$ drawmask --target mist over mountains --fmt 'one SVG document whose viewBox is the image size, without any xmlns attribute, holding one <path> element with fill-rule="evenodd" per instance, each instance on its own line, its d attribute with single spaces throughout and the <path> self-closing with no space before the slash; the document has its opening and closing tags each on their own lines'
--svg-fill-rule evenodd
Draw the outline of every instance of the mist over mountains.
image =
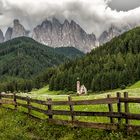
<svg viewBox="0 0 140 140">
<path fill-rule="evenodd" d="M 74 47 L 79 50 L 85 53 L 89 52 L 93 49 L 109 41 L 113 38 L 120 35 L 125 32 L 135 27 L 137 25 L 129 25 L 120 27 L 114 26 L 116 25 L 111 25 L 111 27 L 107 29 L 98 37 L 93 33 L 91 34 L 86 33 L 82 27 L 73 20 L 69 21 L 67 19 L 62 23 L 56 18 L 55 17 L 50 20 L 46 20 L 44 21 L 39 25 L 33 28 L 33 30 L 28 31 L 20 22 L 17 18 L 13 22 L 13 27 L 7 27 L 7 30 L 5 34 L 0 30 L 0 43 L 19 37 L 24 36 L 29 37 L 35 40 L 40 43 L 47 45 L 54 48 L 61 47 L 65 47 L 70 46 Z"/>
</svg>

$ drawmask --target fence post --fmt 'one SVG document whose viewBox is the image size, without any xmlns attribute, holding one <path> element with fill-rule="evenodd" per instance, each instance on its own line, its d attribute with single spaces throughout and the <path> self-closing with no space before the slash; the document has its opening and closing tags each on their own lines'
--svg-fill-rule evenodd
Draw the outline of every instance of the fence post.
<svg viewBox="0 0 140 140">
<path fill-rule="evenodd" d="M 2 95 L 0 91 L 0 102 L 1 100 L 0 107 L 2 104 Z"/>
<path fill-rule="evenodd" d="M 49 116 L 48 114 L 49 119 L 53 119 L 52 110 L 52 99 L 50 97 L 48 100 L 47 98 L 48 104 L 48 108 Z"/>
<path fill-rule="evenodd" d="M 129 107 L 128 102 L 125 102 L 124 105 L 126 115 L 128 112 L 129 114 Z M 124 92 L 124 98 L 127 99 L 128 99 L 128 92 Z M 128 117 L 127 119 L 127 115 L 125 121 L 126 121 L 126 125 L 130 125 L 128 124 L 130 123 Z"/>
<path fill-rule="evenodd" d="M 30 103 L 30 97 L 27 96 L 27 104 L 28 110 L 28 114 L 29 116 L 31 112 Z"/>
<path fill-rule="evenodd" d="M 73 122 L 75 120 L 75 116 L 73 114 L 74 109 L 72 104 L 71 103 L 72 99 L 71 96 L 68 96 L 69 106 L 70 106 L 71 118 Z"/>
<path fill-rule="evenodd" d="M 117 104 L 117 109 L 119 110 L 117 110 L 120 115 L 122 111 L 121 108 L 121 102 L 120 104 L 121 93 L 119 92 L 117 92 L 117 97 L 119 102 Z M 118 124 L 121 124 L 121 118 L 118 118 Z"/>
<path fill-rule="evenodd" d="M 112 104 L 108 104 L 109 112 L 112 113 L 113 112 L 113 108 Z M 114 123 L 114 120 L 111 116 L 110 119 L 110 123 Z M 111 99 L 111 95 L 107 95 L 108 100 L 110 97 Z"/>
<path fill-rule="evenodd" d="M 15 110 L 17 110 L 17 104 L 16 93 L 13 94 L 14 102 L 15 106 L 14 104 L 15 107 Z"/>
</svg>

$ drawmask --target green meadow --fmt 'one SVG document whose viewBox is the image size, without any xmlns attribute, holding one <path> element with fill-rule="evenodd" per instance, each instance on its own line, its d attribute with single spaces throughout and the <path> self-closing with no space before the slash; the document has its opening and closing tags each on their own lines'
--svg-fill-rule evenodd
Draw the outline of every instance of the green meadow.
<svg viewBox="0 0 140 140">
<path fill-rule="evenodd" d="M 83 96 L 76 96 L 76 93 L 75 93 L 71 95 L 73 101 L 74 100 L 88 100 L 95 99 L 106 98 L 109 93 L 112 96 L 110 97 L 115 97 L 117 92 L 121 92 L 122 97 L 124 92 L 128 92 L 130 98 L 131 97 L 140 97 L 140 84 L 138 84 L 139 82 L 130 87 L 126 87 L 128 88 L 124 90 L 117 89 L 112 91 L 97 93 L 91 93 L 87 95 Z M 43 88 L 35 91 L 34 89 L 31 93 L 20 93 L 17 95 L 24 96 L 28 96 L 28 97 L 37 99 L 42 100 L 46 100 L 46 102 L 48 98 L 50 98 L 55 101 L 63 101 L 68 100 L 68 93 L 66 93 L 63 91 L 49 91 L 49 87 L 47 86 Z M 84 111 L 103 112 L 108 112 L 108 106 L 107 104 L 105 105 L 82 105 L 74 106 L 74 110 L 77 111 Z M 99 122 L 106 123 L 110 121 L 110 119 L 106 117 L 81 117 L 77 116 L 76 119 L 80 121 L 93 122 Z M 135 113 L 139 114 L 140 106 L 140 104 L 130 103 L 132 104 L 129 104 L 130 113 Z M 65 105 L 61 106 L 52 106 L 54 110 L 68 110 L 70 109 L 68 105 Z M 39 113 L 35 111 L 31 111 L 32 114 L 42 119 L 46 119 L 47 117 L 46 115 Z M 71 119 L 70 116 L 58 115 L 53 117 L 56 119 L 70 120 Z M 47 106 L 32 103 L 32 105 L 43 109 L 47 109 Z M 131 124 L 140 125 L 140 121 L 131 121 Z M 27 111 L 28 110 L 20 106 L 18 110 L 22 112 L 23 111 Z M 115 103 L 113 106 L 114 112 L 118 111 L 117 110 L 117 106 Z M 124 111 L 124 104 L 122 104 L 122 111 Z M 19 100 L 19 102 L 24 103 L 26 104 L 27 103 Z M 134 88 L 131 88 L 132 87 Z"/>
<path fill-rule="evenodd" d="M 118 139 L 123 140 L 140 139 L 140 135 L 132 135 L 134 134 L 127 135 L 121 132 L 111 132 L 100 130 L 85 128 L 75 128 L 63 126 L 54 125 L 48 124 L 46 120 L 48 118 L 45 114 L 39 113 L 35 111 L 31 111 L 31 114 L 42 119 L 43 120 L 37 120 L 29 117 L 21 112 L 27 112 L 27 109 L 26 109 L 22 107 L 18 107 L 18 111 L 17 112 L 8 110 L 9 109 L 0 109 L 0 128 L 1 132 L 0 134 L 1 140 L 10 140 L 21 139 L 26 140 L 31 139 L 56 140 L 54 139 L 63 140 L 76 140 L 74 139 L 80 140 L 78 139 L 83 140 L 88 139 L 86 140 L 98 139 L 113 140 L 111 139 L 118 140 Z M 106 98 L 109 93 L 112 97 L 116 97 L 116 92 L 121 92 L 123 97 L 123 92 L 128 92 L 129 96 L 132 97 L 140 97 L 140 82 L 137 82 L 137 83 L 131 86 L 124 90 L 117 89 L 113 91 L 102 92 L 100 93 L 91 93 L 87 95 L 83 96 L 76 96 L 76 93 L 71 95 L 72 96 L 72 100 L 86 100 L 93 99 Z M 52 100 L 68 100 L 68 93 L 64 93 L 64 91 L 49 91 L 49 90 L 48 86 L 45 87 L 39 90 L 34 90 L 30 93 L 18 93 L 18 95 L 23 96 L 29 96 L 29 97 L 38 99 L 43 100 L 47 100 L 47 98 L 52 98 Z M 104 112 L 108 111 L 108 105 L 80 105 L 74 107 L 74 110 L 83 111 L 87 111 Z M 78 117 L 74 118 L 80 121 L 93 122 L 106 123 L 110 121 L 110 119 L 106 117 Z M 129 104 L 130 112 L 133 113 L 140 113 L 140 104 Z M 66 106 L 53 106 L 53 109 L 58 110 L 70 110 L 69 106 L 65 105 Z M 56 115 L 58 116 L 53 116 L 55 120 L 56 119 L 68 120 L 72 119 L 68 116 Z M 47 106 L 40 105 L 33 103 L 32 104 L 32 105 L 43 109 L 47 109 Z M 140 121 L 131 121 L 131 124 L 138 125 L 140 125 Z M 117 111 L 117 107 L 118 106 L 114 105 L 113 106 L 114 111 Z M 26 102 L 18 100 L 18 102 L 20 102 L 26 104 Z M 122 103 L 122 109 L 124 112 L 124 106 Z M 13 108 L 12 106 L 7 106 L 7 105 L 4 107 L 8 107 Z M 117 122 L 117 119 L 114 120 Z M 124 120 L 121 121 L 124 122 Z M 86 133 L 86 135 L 83 134 Z"/>
</svg>

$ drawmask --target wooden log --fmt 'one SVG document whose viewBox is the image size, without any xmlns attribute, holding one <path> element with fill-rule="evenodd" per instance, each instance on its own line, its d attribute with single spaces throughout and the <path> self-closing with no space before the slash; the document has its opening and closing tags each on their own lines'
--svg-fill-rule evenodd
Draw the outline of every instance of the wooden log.
<svg viewBox="0 0 140 140">
<path fill-rule="evenodd" d="M 125 113 L 129 113 L 129 106 L 128 102 L 126 102 L 124 103 Z M 124 98 L 127 99 L 128 99 L 128 93 L 126 92 L 124 92 Z M 130 124 L 129 120 L 126 116 L 125 123 L 126 121 L 126 125 Z"/>
<path fill-rule="evenodd" d="M 2 94 L 2 96 L 1 94 L 2 98 L 6 98 L 13 99 L 13 94 Z"/>
<path fill-rule="evenodd" d="M 86 100 L 74 101 L 68 102 L 70 101 L 56 101 L 48 102 L 40 100 L 34 99 L 30 99 L 31 102 L 43 105 L 91 105 L 106 104 L 114 104 L 118 103 L 118 99 L 116 98 L 109 98 L 111 99 L 106 98 L 104 99 L 100 99 L 90 100 Z M 17 99 L 24 100 L 26 101 L 27 100 L 26 97 L 17 96 Z"/>
<path fill-rule="evenodd" d="M 43 105 L 47 105 L 46 101 L 39 100 L 35 99 L 31 99 L 29 100 L 33 103 L 35 103 Z"/>
<path fill-rule="evenodd" d="M 110 103 L 113 104 L 118 103 L 118 99 L 116 98 L 112 98 L 108 99 L 102 99 L 88 100 L 73 101 L 69 102 L 70 101 L 56 101 L 48 102 L 40 100 L 35 99 L 31 99 L 31 103 L 32 102 L 44 105 L 94 105 L 98 104 L 96 105 L 101 104 L 106 104 Z M 20 98 L 19 96 L 18 98 Z"/>
<path fill-rule="evenodd" d="M 41 109 L 30 105 L 30 107 L 31 109 L 40 113 L 49 114 L 46 110 Z"/>
<path fill-rule="evenodd" d="M 53 118 L 52 109 L 52 104 L 51 106 L 52 102 L 52 99 L 50 97 L 48 100 L 47 98 L 48 108 L 48 112 L 49 116 L 48 114 L 49 119 L 52 119 Z"/>
<path fill-rule="evenodd" d="M 93 112 L 77 111 L 73 111 L 73 114 L 72 115 L 77 116 L 92 116 L 105 117 L 120 118 L 121 118 L 125 119 L 127 115 L 128 120 L 129 119 L 134 120 L 140 120 L 140 114 L 132 114 L 126 113 L 110 112 Z M 30 105 L 30 109 L 34 110 L 35 111 L 39 111 L 37 112 L 43 113 L 49 116 L 50 114 L 50 116 L 55 115 L 62 115 L 71 116 L 71 113 L 70 111 L 60 110 L 54 110 L 48 111 L 50 110 L 45 110 L 35 107 L 34 107 Z M 28 105 L 26 104 L 18 103 L 18 106 L 20 106 L 24 107 L 28 109 Z"/>
<path fill-rule="evenodd" d="M 4 99 L 0 100 L 1 105 L 2 104 L 15 105 L 15 102 L 13 100 L 9 100 Z"/>
<path fill-rule="evenodd" d="M 121 96 L 121 93 L 117 92 L 117 97 L 119 102 L 117 104 L 118 113 L 121 114 L 122 110 L 121 112 L 121 104 L 120 100 Z M 121 122 L 121 118 L 118 118 L 118 123 L 120 126 Z"/>
<path fill-rule="evenodd" d="M 134 98 L 128 97 L 130 98 L 120 98 L 120 102 L 124 102 L 133 103 L 140 103 L 140 98 Z"/>
<path fill-rule="evenodd" d="M 112 113 L 113 112 L 113 108 L 112 104 L 108 104 L 109 112 Z M 114 120 L 111 116 L 110 119 L 110 123 L 114 123 Z M 107 95 L 107 98 L 111 98 L 111 95 Z"/>
<path fill-rule="evenodd" d="M 0 106 L 2 106 L 2 96 L 0 91 Z"/>
<path fill-rule="evenodd" d="M 126 119 L 126 118 L 130 120 L 130 119 L 133 120 L 140 120 L 140 114 L 136 114 L 128 113 L 121 113 L 122 115 L 121 119 L 122 118 Z"/>
<path fill-rule="evenodd" d="M 19 105 L 17 106 L 21 106 L 28 109 L 28 105 L 27 104 L 23 104 L 18 102 L 17 104 Z"/>
<path fill-rule="evenodd" d="M 17 103 L 16 94 L 14 92 L 13 97 L 14 102 L 15 106 L 14 104 L 15 110 L 17 110 Z"/>
<path fill-rule="evenodd" d="M 73 122 L 75 119 L 74 115 L 73 114 L 74 109 L 72 104 L 71 106 L 71 102 L 72 100 L 71 96 L 68 96 L 68 100 L 70 105 L 70 108 L 71 118 Z"/>
<path fill-rule="evenodd" d="M 87 100 L 73 101 L 70 102 L 66 101 L 54 101 L 50 103 L 53 105 L 93 105 L 108 104 L 114 104 L 118 103 L 118 98 L 109 98 L 111 99 L 106 98 L 105 99 L 101 99 Z"/>
<path fill-rule="evenodd" d="M 27 97 L 27 102 L 28 110 L 28 114 L 29 116 L 31 112 L 30 101 L 30 97 L 27 96 L 26 99 Z"/>
<path fill-rule="evenodd" d="M 76 116 L 92 116 L 105 117 L 120 118 L 127 116 L 125 115 L 127 114 L 121 114 L 117 112 L 111 112 L 113 113 L 107 112 L 92 112 L 78 111 L 73 111 L 73 115 Z M 71 112 L 70 111 L 60 110 L 53 110 L 50 112 L 54 115 L 62 115 L 71 116 Z M 50 114 L 49 111 L 46 111 L 46 114 L 49 115 Z"/>
<path fill-rule="evenodd" d="M 49 123 L 60 125 L 64 125 L 68 126 L 66 125 L 70 126 L 75 127 L 92 128 L 98 129 L 109 130 L 117 130 L 118 128 L 118 124 L 114 124 L 102 123 L 95 123 L 87 122 L 73 121 L 74 122 L 70 121 L 62 120 L 57 120 L 51 119 L 50 118 Z M 139 126 L 131 125 L 127 125 L 126 127 L 129 129 L 127 130 L 134 133 L 134 131 L 139 133 L 140 131 L 140 124 Z M 125 124 L 124 127 L 125 128 Z"/>
<path fill-rule="evenodd" d="M 48 119 L 49 123 L 60 125 L 69 125 L 73 127 L 77 127 L 90 128 L 100 129 L 109 130 L 117 130 L 117 124 L 113 124 L 103 123 L 96 123 L 86 122 L 74 121 L 60 120 L 49 119 L 49 121 Z"/>
<path fill-rule="evenodd" d="M 23 101 L 27 101 L 27 97 L 24 97 L 16 95 L 16 99 L 23 100 Z"/>
</svg>

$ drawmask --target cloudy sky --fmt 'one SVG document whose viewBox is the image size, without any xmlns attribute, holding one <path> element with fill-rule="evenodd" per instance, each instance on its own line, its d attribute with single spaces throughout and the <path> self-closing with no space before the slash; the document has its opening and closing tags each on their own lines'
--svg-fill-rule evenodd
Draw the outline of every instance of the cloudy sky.
<svg viewBox="0 0 140 140">
<path fill-rule="evenodd" d="M 40 23 L 47 18 L 50 19 L 52 18 L 50 17 L 54 17 L 58 18 L 62 23 L 65 18 L 69 20 L 74 20 L 79 24 L 89 33 L 95 33 L 98 37 L 105 29 L 109 28 L 110 25 L 114 24 L 118 26 L 128 25 L 129 24 L 140 25 L 140 1 L 138 0 L 0 0 L 0 29 L 5 30 L 7 26 L 12 26 L 12 22 L 15 18 L 20 20 L 23 25 L 28 29 L 32 29 L 35 26 Z"/>
</svg>

